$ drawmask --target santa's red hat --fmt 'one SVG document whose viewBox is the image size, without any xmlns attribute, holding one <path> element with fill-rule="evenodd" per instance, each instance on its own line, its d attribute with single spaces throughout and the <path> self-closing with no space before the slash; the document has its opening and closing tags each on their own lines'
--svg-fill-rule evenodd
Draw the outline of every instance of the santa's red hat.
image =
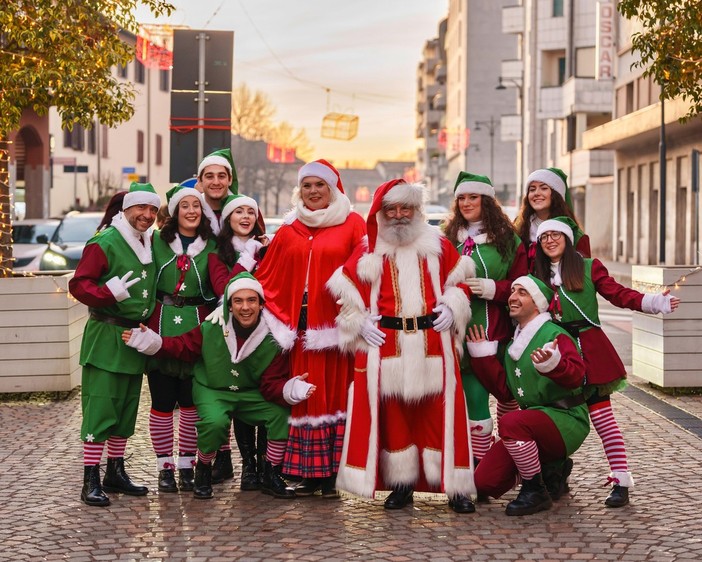
<svg viewBox="0 0 702 562">
<path fill-rule="evenodd" d="M 375 190 L 372 203 L 367 218 L 367 231 L 369 252 L 373 252 L 376 244 L 378 228 L 377 217 L 377 213 L 381 212 L 383 205 L 402 204 L 422 209 L 424 198 L 424 186 L 421 184 L 411 184 L 400 178 L 391 180 L 381 185 Z"/>
<path fill-rule="evenodd" d="M 298 187 L 305 178 L 313 176 L 323 179 L 329 186 L 332 191 L 336 190 L 343 195 L 344 191 L 339 172 L 331 163 L 323 159 L 321 159 L 307 163 L 300 168 L 298 172 Z"/>
</svg>

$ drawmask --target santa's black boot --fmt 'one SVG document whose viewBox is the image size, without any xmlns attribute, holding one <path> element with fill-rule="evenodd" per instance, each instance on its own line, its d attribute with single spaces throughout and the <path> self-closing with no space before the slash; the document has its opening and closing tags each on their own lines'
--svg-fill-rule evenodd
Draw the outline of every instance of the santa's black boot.
<svg viewBox="0 0 702 562">
<path fill-rule="evenodd" d="M 516 499 L 509 503 L 506 507 L 505 513 L 509 516 L 520 516 L 533 514 L 550 508 L 553 502 L 549 493 L 544 484 L 541 473 L 538 473 L 529 480 L 523 480 L 521 489 Z"/>
<path fill-rule="evenodd" d="M 212 465 L 204 463 L 198 459 L 195 469 L 193 496 L 197 499 L 210 499 L 213 497 L 212 482 Z"/>
<path fill-rule="evenodd" d="M 106 470 L 103 482 L 103 487 L 105 491 L 112 492 L 117 492 L 134 496 L 142 496 L 148 494 L 148 489 L 146 486 L 135 484 L 126 472 L 124 466 L 124 457 L 117 458 L 108 458 Z"/>
<path fill-rule="evenodd" d="M 390 510 L 401 509 L 413 502 L 413 486 L 409 485 L 399 485 L 394 487 L 392 492 L 386 499 L 384 503 L 384 508 Z"/>
<path fill-rule="evenodd" d="M 242 467 L 240 483 L 240 489 L 243 491 L 252 491 L 261 489 L 257 471 L 257 451 L 255 433 L 255 427 L 236 419 L 234 421 L 234 431 L 235 437 L 240 453 L 242 460 Z"/>
<path fill-rule="evenodd" d="M 81 500 L 89 506 L 106 506 L 110 505 L 110 499 L 103 491 L 100 479 L 100 465 L 94 465 L 84 466 L 84 478 L 83 487 L 81 493 Z"/>
<path fill-rule="evenodd" d="M 296 497 L 296 493 L 293 489 L 288 487 L 281 475 L 282 465 L 272 466 L 270 462 L 266 460 L 265 465 L 263 479 L 261 488 L 263 493 L 279 498 L 286 499 L 292 499 Z"/>
</svg>

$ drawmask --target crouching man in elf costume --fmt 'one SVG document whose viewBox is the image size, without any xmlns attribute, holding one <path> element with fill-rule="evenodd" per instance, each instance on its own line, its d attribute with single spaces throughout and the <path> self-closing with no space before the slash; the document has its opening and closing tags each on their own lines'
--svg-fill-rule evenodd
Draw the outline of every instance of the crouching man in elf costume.
<svg viewBox="0 0 702 562">
<path fill-rule="evenodd" d="M 226 287 L 222 324 L 207 322 L 178 337 L 162 337 L 146 327 L 124 331 L 122 338 L 127 345 L 145 354 L 174 357 L 186 361 L 195 361 L 193 388 L 193 398 L 200 420 L 197 424 L 198 459 L 195 471 L 194 498 L 212 499 L 212 462 L 219 448 L 229 438 L 229 427 L 233 416 L 251 425 L 266 425 L 268 440 L 262 487 L 264 493 L 280 498 L 295 498 L 295 492 L 287 487 L 280 474 L 288 436 L 289 406 L 302 402 L 315 392 L 315 386 L 305 382 L 307 374 L 288 378 L 289 362 L 287 352 L 293 343 L 288 330 L 280 325 L 264 307 L 263 290 L 260 284 L 251 274 L 244 272 L 234 277 Z"/>
<path fill-rule="evenodd" d="M 554 292 L 536 277 L 530 275 L 517 278 L 512 284 L 512 292 L 508 301 L 510 317 L 518 323 L 513 338 L 508 345 L 503 367 L 496 355 L 498 342 L 486 341 L 483 326 L 470 328 L 467 337 L 467 346 L 473 368 L 481 383 L 500 401 L 516 400 L 521 408 L 503 415 L 498 428 L 500 439 L 488 451 L 474 472 L 478 494 L 498 498 L 513 487 L 520 475 L 522 486 L 517 498 L 506 506 L 506 514 L 516 516 L 533 514 L 551 507 L 552 499 L 542 478 L 542 464 L 561 460 L 574 453 L 582 444 L 589 432 L 588 410 L 583 393 L 585 365 L 575 341 L 565 330 L 552 322 L 548 309 Z M 567 473 L 555 488 L 561 491 L 566 485 Z"/>
<path fill-rule="evenodd" d="M 392 489 L 384 505 L 386 509 L 400 509 L 413 502 L 413 491 L 443 491 L 449 496 L 449 507 L 460 514 L 476 511 L 470 496 L 475 492 L 467 412 L 457 358 L 457 349 L 461 349 L 470 314 L 467 287 L 460 284 L 475 271 L 472 261 L 461 257 L 446 237 L 424 221 L 423 211 L 423 186 L 393 179 L 376 189 L 367 222 L 368 239 L 360 244 L 343 267 L 338 269 L 327 284 L 343 307 L 336 320 L 342 344 L 356 351 L 354 380 L 349 395 L 348 419 L 337 483 L 338 488 L 371 498 L 378 489 Z"/>
</svg>

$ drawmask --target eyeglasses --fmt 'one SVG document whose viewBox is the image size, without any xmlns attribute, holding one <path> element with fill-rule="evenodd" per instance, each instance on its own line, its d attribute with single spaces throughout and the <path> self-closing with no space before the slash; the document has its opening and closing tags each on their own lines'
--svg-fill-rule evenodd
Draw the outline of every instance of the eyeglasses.
<svg viewBox="0 0 702 562">
<path fill-rule="evenodd" d="M 382 209 L 384 214 L 389 217 L 393 218 L 397 216 L 406 216 L 410 214 L 414 209 L 414 207 L 403 205 L 398 205 L 390 207 L 385 207 Z"/>
<path fill-rule="evenodd" d="M 538 237 L 538 242 L 542 243 L 550 239 L 554 241 L 560 240 L 563 235 L 563 233 L 559 231 L 549 231 L 544 233 Z"/>
</svg>

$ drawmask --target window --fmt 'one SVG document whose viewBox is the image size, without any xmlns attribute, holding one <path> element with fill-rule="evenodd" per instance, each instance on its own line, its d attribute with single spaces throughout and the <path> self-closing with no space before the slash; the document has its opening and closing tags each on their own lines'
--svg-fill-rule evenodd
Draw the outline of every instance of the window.
<svg viewBox="0 0 702 562">
<path fill-rule="evenodd" d="M 158 166 L 162 165 L 162 135 L 157 134 L 155 138 L 155 148 L 156 152 L 155 157 L 155 164 Z"/>
<path fill-rule="evenodd" d="M 552 3 L 552 13 L 553 17 L 563 17 L 564 15 L 564 4 L 563 0 L 553 0 Z"/>
<path fill-rule="evenodd" d="M 135 77 L 134 79 L 136 83 L 145 84 L 145 68 L 143 64 L 139 61 L 135 59 Z"/>
<path fill-rule="evenodd" d="M 542 51 L 541 87 L 553 87 L 562 85 L 565 80 L 566 74 L 566 58 L 564 50 Z"/>
<path fill-rule="evenodd" d="M 557 84 L 560 86 L 564 83 L 566 75 L 566 57 L 558 57 L 558 80 Z"/>
<path fill-rule="evenodd" d="M 137 134 L 137 163 L 144 163 L 144 132 L 138 129 Z"/>
<path fill-rule="evenodd" d="M 117 67 L 117 73 L 118 77 L 125 79 L 129 78 L 128 77 L 128 64 L 123 66 L 122 64 L 118 64 Z"/>
<path fill-rule="evenodd" d="M 96 140 L 97 132 L 97 125 L 98 124 L 94 123 L 92 128 L 87 131 L 87 154 L 96 154 L 97 148 L 97 138 Z"/>
<path fill-rule="evenodd" d="M 100 137 L 101 145 L 101 155 L 104 159 L 108 157 L 108 132 L 109 128 L 105 125 L 101 125 L 101 133 Z"/>
<path fill-rule="evenodd" d="M 595 71 L 596 51 L 595 47 L 587 47 L 585 48 L 580 48 L 576 49 L 575 64 L 576 65 L 575 72 L 575 76 L 579 78 L 595 78 Z"/>
<path fill-rule="evenodd" d="M 170 71 L 167 69 L 160 69 L 159 72 L 159 87 L 161 91 L 168 92 L 170 87 Z"/>
<path fill-rule="evenodd" d="M 71 131 L 67 129 L 63 129 L 63 147 L 67 147 L 68 148 L 72 147 L 72 131 Z"/>
<path fill-rule="evenodd" d="M 71 147 L 75 150 L 79 151 L 83 151 L 85 147 L 85 139 L 84 130 L 81 125 L 76 123 L 73 128 L 71 135 Z"/>
</svg>

